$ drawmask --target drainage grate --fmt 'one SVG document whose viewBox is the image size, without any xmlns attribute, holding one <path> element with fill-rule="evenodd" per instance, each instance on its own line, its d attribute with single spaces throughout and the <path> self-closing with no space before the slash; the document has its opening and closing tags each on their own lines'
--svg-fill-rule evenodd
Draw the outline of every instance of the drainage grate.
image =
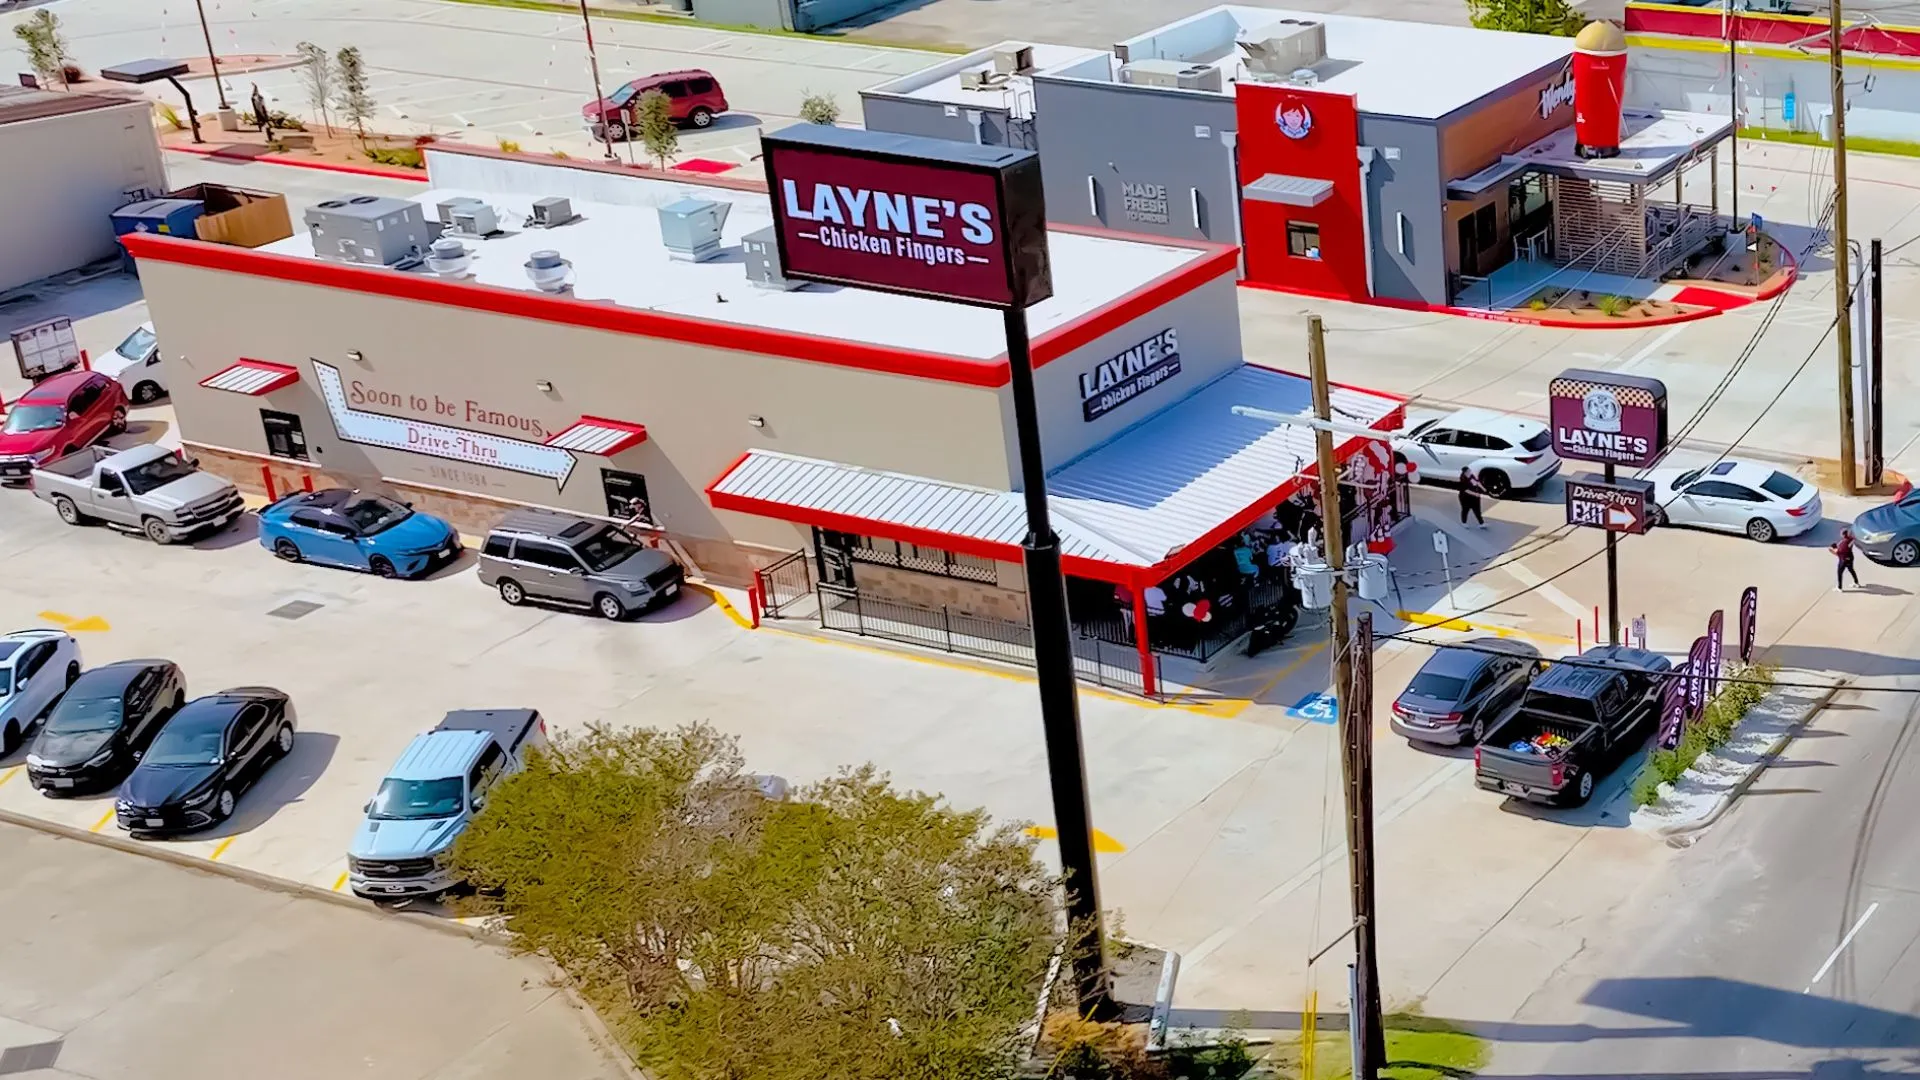
<svg viewBox="0 0 1920 1080">
<path fill-rule="evenodd" d="M 0 1052 L 0 1076 L 24 1073 L 53 1068 L 57 1062 L 63 1046 L 63 1039 L 36 1044 L 12 1047 Z"/>
<path fill-rule="evenodd" d="M 303 600 L 293 600 L 267 612 L 271 616 L 291 620 L 299 619 L 323 607 L 321 603 Z"/>
</svg>

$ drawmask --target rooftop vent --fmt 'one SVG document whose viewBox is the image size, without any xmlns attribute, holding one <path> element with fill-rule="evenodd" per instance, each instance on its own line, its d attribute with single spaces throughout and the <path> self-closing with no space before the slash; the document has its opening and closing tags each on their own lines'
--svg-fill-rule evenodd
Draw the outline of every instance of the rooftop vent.
<svg viewBox="0 0 1920 1080">
<path fill-rule="evenodd" d="M 571 274 L 571 263 L 554 250 L 542 250 L 532 252 L 524 267 L 530 280 L 538 290 L 544 293 L 555 294 L 565 292 L 569 287 L 568 278 Z"/>
<path fill-rule="evenodd" d="M 1289 80 L 1293 84 L 1303 86 L 1316 86 L 1319 81 L 1318 73 L 1313 68 L 1301 68 L 1290 73 Z"/>
<path fill-rule="evenodd" d="M 436 207 L 438 220 L 444 225 L 450 226 L 454 225 L 454 212 L 460 208 L 474 206 L 485 206 L 484 201 L 478 198 L 467 196 L 459 196 L 440 201 Z"/>
<path fill-rule="evenodd" d="M 1183 89 L 1219 92 L 1223 90 L 1224 81 L 1221 69 L 1212 65 L 1201 64 L 1190 66 L 1176 74 L 1176 87 Z"/>
<path fill-rule="evenodd" d="M 746 261 L 746 275 L 750 283 L 759 288 L 789 291 L 802 287 L 805 283 L 785 276 L 780 261 L 774 227 L 769 226 L 742 236 L 742 248 Z"/>
<path fill-rule="evenodd" d="M 477 237 L 486 237 L 500 231 L 498 215 L 493 208 L 478 200 L 472 200 L 453 209 L 447 231 Z"/>
<path fill-rule="evenodd" d="M 1120 72 L 1122 82 L 1129 85 L 1174 88 L 1179 88 L 1182 73 L 1188 71 L 1193 65 L 1187 61 L 1159 59 L 1141 59 L 1123 65 Z"/>
<path fill-rule="evenodd" d="M 573 220 L 575 216 L 571 208 L 570 200 L 563 197 L 546 197 L 537 200 L 533 203 L 531 216 L 527 219 L 527 227 L 553 228 Z"/>
<path fill-rule="evenodd" d="M 1033 70 L 1033 48 L 1029 46 L 1019 46 L 1011 48 L 993 50 L 993 72 L 1002 75 L 1025 75 Z"/>
<path fill-rule="evenodd" d="M 700 262 L 713 258 L 721 253 L 721 233 L 730 212 L 731 204 L 708 199 L 685 197 L 659 209 L 659 221 L 663 242 L 671 258 L 679 261 Z"/>
<path fill-rule="evenodd" d="M 428 270 L 443 277 L 456 278 L 466 276 L 472 262 L 472 253 L 458 240 L 447 236 L 433 242 L 428 251 L 425 262 Z"/>
<path fill-rule="evenodd" d="M 1316 66 L 1327 59 L 1324 23 L 1292 19 L 1281 19 L 1261 30 L 1235 42 L 1246 54 L 1245 65 L 1248 73 L 1256 78 L 1275 80 L 1291 79 L 1295 71 Z"/>
</svg>

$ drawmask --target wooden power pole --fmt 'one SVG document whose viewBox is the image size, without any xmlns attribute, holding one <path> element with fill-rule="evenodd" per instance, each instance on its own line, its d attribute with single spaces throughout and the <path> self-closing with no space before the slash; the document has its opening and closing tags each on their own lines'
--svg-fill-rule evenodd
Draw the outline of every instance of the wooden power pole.
<svg viewBox="0 0 1920 1080">
<path fill-rule="evenodd" d="M 1857 493 L 1854 428 L 1854 381 L 1851 368 L 1852 348 L 1851 305 L 1852 301 L 1851 260 L 1848 238 L 1848 213 L 1843 32 L 1841 0 L 1830 0 L 1829 42 L 1831 117 L 1833 136 L 1833 174 L 1836 187 L 1832 236 L 1835 282 L 1837 369 L 1840 438 L 1839 451 L 1840 481 L 1843 490 L 1850 494 Z"/>
</svg>

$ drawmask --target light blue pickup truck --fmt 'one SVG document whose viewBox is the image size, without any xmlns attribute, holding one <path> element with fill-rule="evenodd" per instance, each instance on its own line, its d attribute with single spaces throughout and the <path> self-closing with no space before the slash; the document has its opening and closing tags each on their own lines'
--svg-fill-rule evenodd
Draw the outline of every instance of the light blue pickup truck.
<svg viewBox="0 0 1920 1080">
<path fill-rule="evenodd" d="M 416 737 L 400 756 L 365 809 L 366 814 L 349 847 L 349 883 L 353 893 L 367 900 L 386 901 L 438 897 L 457 883 L 448 865 L 451 847 L 468 822 L 484 808 L 488 790 L 502 776 L 522 770 L 528 749 L 546 744 L 545 721 L 532 709 L 456 710 L 429 732 Z"/>
</svg>

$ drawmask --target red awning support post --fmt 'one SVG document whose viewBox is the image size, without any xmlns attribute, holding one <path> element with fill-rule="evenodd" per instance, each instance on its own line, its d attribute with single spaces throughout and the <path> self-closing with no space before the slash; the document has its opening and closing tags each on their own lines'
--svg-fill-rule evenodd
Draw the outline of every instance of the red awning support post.
<svg viewBox="0 0 1920 1080">
<path fill-rule="evenodd" d="M 263 464 L 260 469 L 267 498 L 270 503 L 278 500 L 270 465 Z"/>
<path fill-rule="evenodd" d="M 752 628 L 759 629 L 761 624 L 762 614 L 762 603 L 759 584 L 756 582 L 748 586 L 748 597 L 750 612 L 750 619 Z"/>
<path fill-rule="evenodd" d="M 1149 643 L 1148 620 L 1144 587 L 1135 587 L 1130 590 L 1133 597 L 1133 618 L 1137 648 L 1139 656 L 1143 696 L 1156 697 L 1157 684 L 1154 662 Z"/>
<path fill-rule="evenodd" d="M 302 478 L 302 482 L 303 490 L 310 493 L 314 490 L 313 478 L 311 473 L 303 473 Z"/>
</svg>

